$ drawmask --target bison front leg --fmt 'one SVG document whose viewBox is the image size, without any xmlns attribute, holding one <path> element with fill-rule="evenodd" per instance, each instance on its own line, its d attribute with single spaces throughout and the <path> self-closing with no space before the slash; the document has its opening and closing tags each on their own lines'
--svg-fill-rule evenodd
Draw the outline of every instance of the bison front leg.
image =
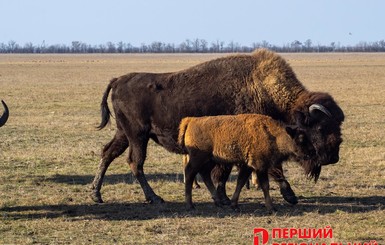
<svg viewBox="0 0 385 245">
<path fill-rule="evenodd" d="M 215 205 L 220 207 L 221 206 L 223 205 L 222 200 L 221 200 L 218 192 L 216 187 L 215 187 L 211 177 L 211 174 L 213 169 L 216 165 L 215 162 L 208 160 L 204 160 L 201 162 L 204 162 L 203 166 L 200 170 L 199 172 L 206 186 L 210 192 Z"/>
<path fill-rule="evenodd" d="M 214 183 L 217 187 L 217 194 L 220 200 L 222 205 L 231 205 L 231 201 L 228 197 L 226 191 L 226 183 L 231 173 L 232 168 L 233 166 L 229 164 L 216 164 L 211 173 L 211 177 Z"/>
<path fill-rule="evenodd" d="M 123 132 L 118 130 L 113 139 L 103 148 L 102 155 L 96 175 L 91 186 L 92 194 L 91 192 L 91 197 L 93 201 L 99 203 L 103 203 L 102 197 L 100 192 L 105 174 L 110 164 L 114 159 L 120 155 L 127 149 L 128 145 L 128 141 L 126 137 Z"/>
<path fill-rule="evenodd" d="M 279 184 L 281 194 L 286 201 L 291 204 L 294 205 L 298 203 L 298 199 L 296 196 L 289 183 L 286 179 L 283 173 L 282 164 L 279 164 L 269 170 L 269 175 L 273 177 L 275 181 Z"/>
<path fill-rule="evenodd" d="M 164 201 L 162 198 L 155 194 L 155 193 L 149 184 L 145 176 L 143 169 L 144 162 L 146 157 L 146 151 L 147 147 L 148 139 L 144 139 L 144 140 L 140 142 L 136 141 L 130 141 L 130 145 L 128 159 L 129 164 L 133 174 L 141 186 L 145 196 L 146 200 L 150 203 L 163 203 Z"/>
</svg>

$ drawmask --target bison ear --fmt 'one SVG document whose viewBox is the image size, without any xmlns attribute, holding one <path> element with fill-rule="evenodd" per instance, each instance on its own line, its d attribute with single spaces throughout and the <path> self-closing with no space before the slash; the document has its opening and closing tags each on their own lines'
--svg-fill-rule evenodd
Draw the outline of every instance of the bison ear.
<svg viewBox="0 0 385 245">
<path fill-rule="evenodd" d="M 295 126 L 287 126 L 285 127 L 286 131 L 291 138 L 294 139 L 297 133 L 298 128 Z"/>
</svg>

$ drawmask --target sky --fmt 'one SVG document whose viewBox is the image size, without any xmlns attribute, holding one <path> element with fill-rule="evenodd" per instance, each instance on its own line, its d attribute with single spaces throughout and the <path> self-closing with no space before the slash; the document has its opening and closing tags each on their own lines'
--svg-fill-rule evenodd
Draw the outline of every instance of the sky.
<svg viewBox="0 0 385 245">
<path fill-rule="evenodd" d="M 21 45 L 30 42 L 37 44 L 44 42 L 51 45 L 58 44 L 70 45 L 72 41 L 79 41 L 94 45 L 110 42 L 116 43 L 122 41 L 139 47 L 142 43 L 149 44 L 156 41 L 179 44 L 188 39 L 204 39 L 210 43 L 218 40 L 227 43 L 232 41 L 244 45 L 251 45 L 256 42 L 266 41 L 275 45 L 284 45 L 297 40 L 303 42 L 308 39 L 312 40 L 313 45 L 328 45 L 333 42 L 343 45 L 354 45 L 362 41 L 373 42 L 385 39 L 385 1 L 379 0 L 235 0 L 130 0 L 0 0 L 0 43 L 7 43 L 12 40 Z"/>
</svg>

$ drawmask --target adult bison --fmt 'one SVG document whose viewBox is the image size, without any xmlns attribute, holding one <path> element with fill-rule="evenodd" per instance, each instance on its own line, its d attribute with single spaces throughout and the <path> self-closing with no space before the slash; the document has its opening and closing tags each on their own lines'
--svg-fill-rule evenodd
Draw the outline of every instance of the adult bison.
<svg viewBox="0 0 385 245">
<path fill-rule="evenodd" d="M 164 201 L 156 195 L 148 183 L 143 170 L 148 141 L 152 139 L 169 151 L 177 153 L 186 153 L 178 143 L 178 127 L 182 118 L 189 116 L 201 116 L 252 113 L 265 114 L 289 124 L 297 124 L 306 129 L 317 152 L 317 170 L 311 172 L 311 176 L 317 179 L 321 170 L 321 165 L 336 163 L 339 159 L 339 146 L 342 141 L 340 126 L 344 119 L 344 114 L 332 97 L 325 93 L 311 92 L 306 89 L 297 78 L 291 67 L 278 55 L 270 51 L 261 49 L 249 55 L 235 55 L 217 59 L 203 63 L 179 72 L 158 74 L 150 73 L 131 73 L 111 80 L 104 94 L 101 105 L 102 119 L 99 129 L 106 127 L 110 117 L 110 112 L 107 102 L 108 95 L 112 89 L 111 97 L 116 120 L 117 128 L 115 136 L 103 149 L 98 171 L 92 184 L 92 200 L 103 203 L 100 192 L 104 176 L 110 163 L 130 146 L 128 154 L 128 162 L 134 175 L 142 187 L 147 201 L 157 203 Z M 294 203 L 298 201 L 283 175 L 282 166 L 279 166 L 269 173 L 280 184 L 281 192 L 287 201 Z M 225 179 L 218 177 L 223 184 Z"/>
<path fill-rule="evenodd" d="M 2 127 L 7 121 L 9 116 L 9 112 L 8 108 L 6 104 L 2 99 L 1 101 L 2 105 L 3 103 L 4 111 L 0 118 L 0 127 Z"/>
</svg>

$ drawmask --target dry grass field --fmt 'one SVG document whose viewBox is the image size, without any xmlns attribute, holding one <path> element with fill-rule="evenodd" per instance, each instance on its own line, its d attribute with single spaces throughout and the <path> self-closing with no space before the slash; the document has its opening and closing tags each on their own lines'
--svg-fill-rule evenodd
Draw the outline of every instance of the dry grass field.
<svg viewBox="0 0 385 245">
<path fill-rule="evenodd" d="M 181 156 L 169 153 L 151 142 L 145 168 L 149 181 L 155 192 L 167 201 L 162 205 L 146 204 L 141 188 L 131 175 L 125 154 L 111 164 L 102 189 L 105 204 L 94 204 L 89 197 L 89 187 L 97 168 L 101 148 L 114 134 L 114 124 L 99 132 L 95 128 L 100 121 L 99 104 L 108 82 L 112 77 L 135 71 L 162 72 L 179 70 L 219 56 L 213 55 L 0 55 L 0 98 L 6 101 L 10 110 L 10 118 L 6 125 L 0 128 L 0 244 L 251 244 L 253 240 L 253 228 L 262 227 L 270 231 L 274 228 L 324 228 L 329 225 L 333 230 L 333 237 L 319 240 L 324 243 L 368 242 L 375 239 L 379 245 L 385 243 L 385 54 L 283 54 L 308 89 L 329 92 L 338 102 L 346 114 L 346 120 L 343 126 L 343 143 L 338 164 L 323 168 L 320 179 L 316 184 L 304 177 L 302 170 L 294 163 L 289 163 L 284 166 L 287 178 L 300 199 L 296 206 L 290 206 L 283 200 L 275 183 L 271 183 L 271 194 L 278 212 L 270 216 L 265 210 L 262 191 L 254 189 L 242 191 L 240 199 L 240 212 L 214 206 L 205 187 L 192 192 L 197 211 L 185 212 Z M 234 172 L 228 185 L 228 194 L 234 190 L 236 174 Z M 314 242 L 318 240 L 301 239 L 294 237 L 290 242 Z M 273 242 L 289 242 L 285 239 L 277 239 Z"/>
</svg>

